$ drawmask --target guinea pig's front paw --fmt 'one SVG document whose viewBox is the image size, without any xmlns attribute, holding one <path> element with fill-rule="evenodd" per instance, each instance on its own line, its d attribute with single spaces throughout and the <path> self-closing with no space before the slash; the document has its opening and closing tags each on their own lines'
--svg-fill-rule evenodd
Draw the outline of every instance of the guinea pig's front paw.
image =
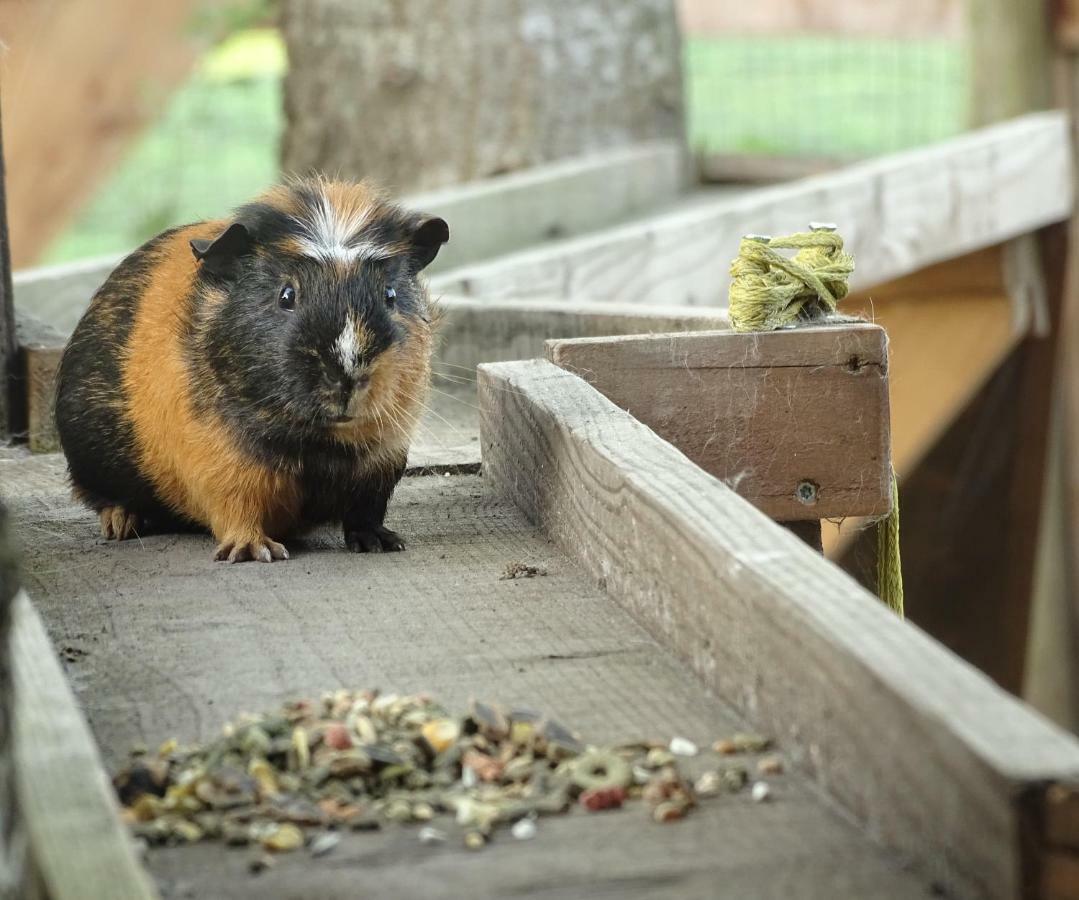
<svg viewBox="0 0 1079 900">
<path fill-rule="evenodd" d="M 231 563 L 255 560 L 269 563 L 275 560 L 287 560 L 290 556 L 284 545 L 273 541 L 263 535 L 258 535 L 253 537 L 225 538 L 217 547 L 214 556 L 215 561 L 226 560 Z"/>
<path fill-rule="evenodd" d="M 123 506 L 116 505 L 103 508 L 99 513 L 99 519 L 102 536 L 107 540 L 113 540 L 122 541 L 136 534 L 141 526 L 140 517 L 135 513 L 127 511 Z"/>
<path fill-rule="evenodd" d="M 406 549 L 405 545 L 401 537 L 395 532 L 382 526 L 373 526 L 375 527 L 346 530 L 345 535 L 346 544 L 349 550 L 356 552 L 368 552 L 372 553 L 402 551 Z"/>
</svg>

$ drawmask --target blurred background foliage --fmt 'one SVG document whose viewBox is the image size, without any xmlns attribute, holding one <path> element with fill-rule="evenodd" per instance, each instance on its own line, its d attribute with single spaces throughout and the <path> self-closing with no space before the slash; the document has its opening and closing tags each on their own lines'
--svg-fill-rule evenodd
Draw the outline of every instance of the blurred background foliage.
<svg viewBox="0 0 1079 900">
<path fill-rule="evenodd" d="M 967 64 L 963 42 L 947 38 L 858 38 L 805 35 L 707 36 L 688 34 L 683 45 L 688 138 L 692 149 L 701 153 L 744 154 L 851 159 L 902 149 L 959 133 L 966 125 Z M 280 34 L 272 25 L 273 0 L 255 0 L 220 10 L 208 5 L 191 27 L 216 39 L 185 84 L 173 94 L 156 119 L 39 262 L 54 263 L 123 252 L 168 226 L 223 214 L 278 177 L 279 139 L 284 122 L 282 88 L 288 60 Z"/>
</svg>

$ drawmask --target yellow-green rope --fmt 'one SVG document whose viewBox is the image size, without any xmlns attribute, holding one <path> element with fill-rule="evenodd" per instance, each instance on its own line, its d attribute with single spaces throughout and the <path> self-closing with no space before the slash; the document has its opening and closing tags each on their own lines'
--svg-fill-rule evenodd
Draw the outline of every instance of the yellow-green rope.
<svg viewBox="0 0 1079 900">
<path fill-rule="evenodd" d="M 849 278 L 854 268 L 854 258 L 843 250 L 844 244 L 834 226 L 811 224 L 810 231 L 779 238 L 757 235 L 746 236 L 741 242 L 738 256 L 731 265 L 732 280 L 729 293 L 729 314 L 732 327 L 739 332 L 767 331 L 833 316 L 839 301 L 847 295 Z M 891 512 L 877 524 L 877 587 L 880 598 L 899 615 L 903 617 L 903 592 L 899 537 L 899 511 L 897 482 L 893 471 L 891 475 Z M 784 256 L 779 250 L 795 250 L 793 257 Z"/>
</svg>

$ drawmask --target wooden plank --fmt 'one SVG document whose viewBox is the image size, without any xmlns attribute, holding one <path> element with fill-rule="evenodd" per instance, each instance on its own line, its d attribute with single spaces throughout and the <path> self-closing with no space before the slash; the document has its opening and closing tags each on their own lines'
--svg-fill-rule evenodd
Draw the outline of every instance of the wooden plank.
<svg viewBox="0 0 1079 900">
<path fill-rule="evenodd" d="M 1035 824 L 1023 795 L 1040 794 L 1048 782 L 1078 783 L 1079 742 L 1046 722 L 914 627 L 897 619 L 857 584 L 574 375 L 543 361 L 496 364 L 480 368 L 481 428 L 485 481 L 514 500 L 648 629 L 690 664 L 706 683 L 770 733 L 795 735 L 805 752 L 796 759 L 879 840 L 911 857 L 922 872 L 960 895 L 1018 896 L 1029 864 L 1023 838 Z"/>
<path fill-rule="evenodd" d="M 1068 217 L 1072 207 L 1072 178 L 1067 117 L 1057 111 L 1030 115 L 928 147 L 877 159 L 814 178 L 708 202 L 590 235 L 443 274 L 432 282 L 439 291 L 491 299 L 564 298 L 661 304 L 724 305 L 732 260 L 742 235 L 749 232 L 780 234 L 805 228 L 811 219 L 836 221 L 858 263 L 852 287 L 865 288 L 997 243 Z"/>
<path fill-rule="evenodd" d="M 1056 848 L 1079 851 L 1079 789 L 1056 784 L 1046 792 L 1046 840 L 1048 845 Z"/>
<path fill-rule="evenodd" d="M 7 174 L 3 148 L 3 138 L 0 134 L 0 440 L 6 437 L 13 431 L 20 427 L 22 423 L 17 421 L 13 409 L 13 377 L 16 373 L 16 344 L 11 259 L 7 209 Z"/>
<path fill-rule="evenodd" d="M 27 442 L 33 452 L 54 452 L 60 448 L 54 417 L 55 383 L 61 356 L 66 340 L 54 329 L 35 319 L 20 312 L 17 318 L 17 326 L 20 366 L 19 388 L 23 394 L 22 403 L 25 413 Z"/>
<path fill-rule="evenodd" d="M 409 196 L 402 200 L 407 206 L 442 216 L 450 223 L 453 237 L 430 268 L 434 273 L 526 247 L 604 227 L 672 203 L 685 186 L 685 164 L 680 146 L 675 142 L 658 141 L 639 144 L 428 193 Z M 92 296 L 123 257 L 112 255 L 59 265 L 25 269 L 15 273 L 14 284 L 17 306 L 66 334 L 73 329 Z"/>
<path fill-rule="evenodd" d="M 76 651 L 67 668 L 110 767 L 124 763 L 132 744 L 213 739 L 237 712 L 268 710 L 285 701 L 343 687 L 379 686 L 386 692 L 433 691 L 452 711 L 466 709 L 470 697 L 542 710 L 599 745 L 679 735 L 698 743 L 703 752 L 682 764 L 690 774 L 716 766 L 720 759 L 705 748 L 718 737 L 749 729 L 749 724 L 695 679 L 686 664 L 657 643 L 583 570 L 477 476 L 405 478 L 390 507 L 390 521 L 410 541 L 407 553 L 359 556 L 345 552 L 339 529 L 323 529 L 292 545 L 288 564 L 223 571 L 211 562 L 212 543 L 206 535 L 142 535 L 139 541 L 102 543 L 92 516 L 71 499 L 59 456 L 39 455 L 5 463 L 3 487 L 18 533 L 25 536 L 27 584 L 56 644 Z M 378 833 L 346 833 L 330 858 L 313 861 L 307 853 L 282 854 L 268 877 L 253 878 L 247 870 L 248 853 L 205 841 L 193 847 L 151 849 L 147 863 L 167 896 L 255 900 L 309 898 L 576 898 L 584 896 L 636 900 L 711 897 L 718 883 L 734 897 L 817 899 L 884 896 L 891 900 L 924 900 L 928 886 L 894 855 L 877 846 L 797 772 L 770 780 L 772 803 L 753 803 L 748 793 L 704 802 L 677 826 L 657 827 L 638 805 L 596 819 L 580 813 L 540 820 L 537 839 L 524 843 L 501 837 L 477 858 L 454 838 L 437 848 L 418 842 L 415 828 L 386 828 Z M 543 578 L 505 580 L 500 577 L 513 560 L 544 567 Z M 775 748 L 787 761 L 794 751 L 785 738 Z"/>
<path fill-rule="evenodd" d="M 630 146 L 427 193 L 411 195 L 403 200 L 407 206 L 442 216 L 451 226 L 452 238 L 429 269 L 435 273 L 548 241 L 606 227 L 669 203 L 681 193 L 686 181 L 684 150 L 674 141 L 654 141 Z"/>
<path fill-rule="evenodd" d="M 15 689 L 15 752 L 20 798 L 24 808 L 33 856 L 49 900 L 80 900 L 87 897 L 144 900 L 158 896 L 135 857 L 133 845 L 119 819 L 117 805 L 97 749 L 38 616 L 24 592 L 15 599 L 12 644 Z"/>
<path fill-rule="evenodd" d="M 759 334 L 715 332 L 552 341 L 547 344 L 547 359 L 581 377 L 771 518 L 788 521 L 886 514 L 891 507 L 889 419 L 886 336 L 881 327 L 862 323 L 804 328 Z"/>
<path fill-rule="evenodd" d="M 1053 6 L 1054 16 L 1053 24 L 1055 37 L 1059 46 L 1068 51 L 1074 51 L 1079 50 L 1079 0 L 1054 0 Z"/>
<path fill-rule="evenodd" d="M 1079 900 L 1079 855 L 1059 852 L 1046 854 L 1042 859 L 1041 882 L 1041 892 L 1039 896 L 1047 900 Z"/>
<path fill-rule="evenodd" d="M 963 0 L 908 0 L 902 4 L 868 4 L 861 0 L 760 0 L 752 3 L 718 3 L 711 0 L 677 0 L 682 27 L 690 36 L 768 35 L 781 36 L 796 33 L 807 33 L 828 36 L 899 38 L 903 37 L 960 38 L 963 32 Z"/>
<path fill-rule="evenodd" d="M 705 152 L 697 155 L 697 168 L 699 180 L 708 183 L 724 183 L 728 182 L 758 184 L 793 180 L 832 171 L 853 161 L 828 158 L 771 156 L 758 154 L 722 154 Z"/>
</svg>

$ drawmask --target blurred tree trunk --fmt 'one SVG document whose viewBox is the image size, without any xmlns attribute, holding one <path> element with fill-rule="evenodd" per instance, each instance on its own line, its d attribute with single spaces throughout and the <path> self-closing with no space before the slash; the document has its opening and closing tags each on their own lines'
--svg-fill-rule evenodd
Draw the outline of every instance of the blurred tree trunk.
<svg viewBox="0 0 1079 900">
<path fill-rule="evenodd" d="M 291 63 L 285 93 L 287 128 L 283 142 L 283 167 L 295 173 L 319 170 L 348 177 L 372 176 L 396 190 L 412 191 L 466 181 L 639 140 L 683 137 L 680 43 L 673 0 L 448 0 L 418 3 L 399 0 L 283 0 L 282 23 Z"/>
</svg>

